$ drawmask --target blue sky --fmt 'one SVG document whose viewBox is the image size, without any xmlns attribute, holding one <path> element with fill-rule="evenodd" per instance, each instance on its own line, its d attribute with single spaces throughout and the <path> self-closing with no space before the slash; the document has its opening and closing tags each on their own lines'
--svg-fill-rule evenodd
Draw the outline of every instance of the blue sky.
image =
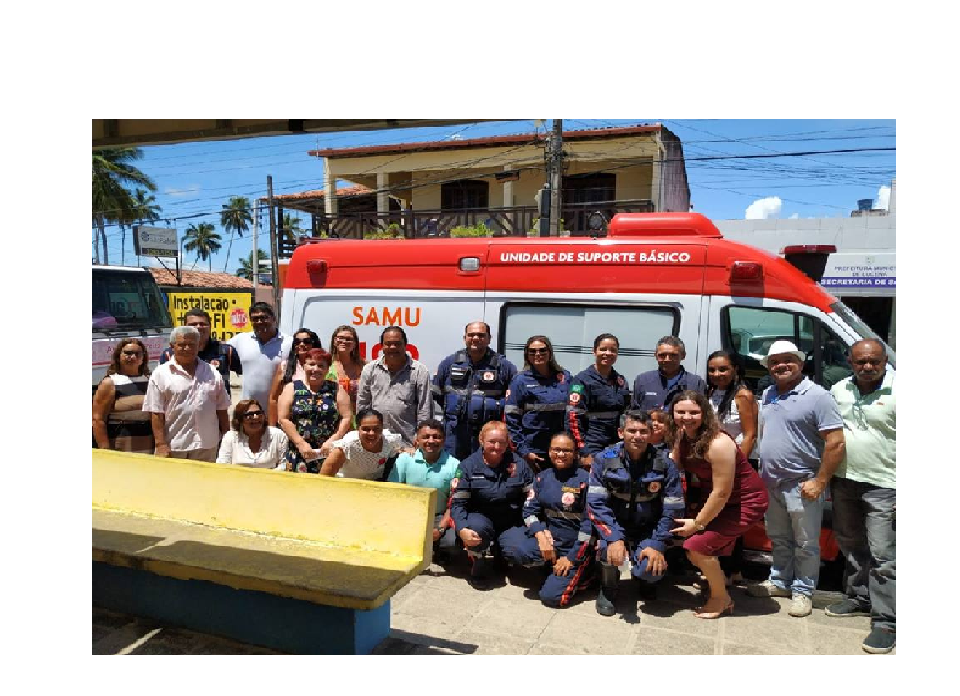
<svg viewBox="0 0 960 696">
<path fill-rule="evenodd" d="M 564 119 L 564 130 L 661 122 L 682 140 L 694 210 L 716 220 L 751 217 L 804 218 L 848 216 L 860 198 L 872 198 L 879 204 L 896 171 L 896 152 L 892 150 L 737 159 L 707 159 L 727 156 L 895 148 L 896 122 L 892 120 L 751 120 L 638 118 L 634 119 Z M 182 235 L 193 222 L 214 223 L 224 240 L 223 250 L 213 258 L 213 270 L 233 273 L 252 248 L 250 233 L 234 239 L 229 261 L 225 258 L 229 234 L 219 228 L 219 209 L 233 194 L 253 198 L 266 195 L 266 176 L 272 175 L 275 194 L 322 188 L 322 161 L 306 155 L 310 149 L 446 139 L 452 136 L 463 139 L 534 131 L 534 120 L 485 122 L 433 128 L 302 135 L 144 147 L 144 157 L 137 165 L 157 183 L 156 199 L 164 214 Z M 107 227 L 111 263 L 121 263 L 121 241 L 119 227 Z M 128 232 L 125 259 L 128 265 L 137 264 Z M 268 250 L 267 237 L 261 237 L 260 249 Z M 194 267 L 194 259 L 187 257 L 185 268 Z M 144 265 L 156 265 L 155 260 L 143 258 Z M 198 270 L 207 270 L 206 261 L 195 266 Z M 551 126 L 546 119 L 540 129 Z"/>
</svg>

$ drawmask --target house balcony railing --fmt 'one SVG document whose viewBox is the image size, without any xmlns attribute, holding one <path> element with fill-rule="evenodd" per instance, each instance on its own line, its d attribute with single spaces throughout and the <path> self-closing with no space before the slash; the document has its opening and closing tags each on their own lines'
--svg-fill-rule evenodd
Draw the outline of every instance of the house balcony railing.
<svg viewBox="0 0 960 696">
<path fill-rule="evenodd" d="M 452 230 L 458 227 L 475 227 L 482 223 L 496 237 L 514 236 L 518 237 L 537 236 L 539 212 L 537 206 L 520 206 L 507 208 L 452 210 L 403 210 L 384 213 L 372 212 L 361 212 L 314 216 L 312 232 L 305 232 L 307 237 L 325 235 L 332 238 L 361 239 L 368 234 L 384 231 L 395 224 L 404 238 L 449 237 Z M 630 200 L 564 204 L 561 208 L 562 228 L 572 236 L 605 235 L 606 224 L 614 214 L 624 212 L 654 212 L 654 205 L 650 200 Z M 280 258 L 289 258 L 296 246 L 296 241 L 287 239 L 278 241 L 278 254 Z"/>
</svg>

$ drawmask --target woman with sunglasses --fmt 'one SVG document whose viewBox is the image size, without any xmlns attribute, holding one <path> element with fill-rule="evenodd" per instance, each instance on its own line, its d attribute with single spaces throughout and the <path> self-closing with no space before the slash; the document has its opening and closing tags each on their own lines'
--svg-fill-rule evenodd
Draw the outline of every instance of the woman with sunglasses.
<svg viewBox="0 0 960 696">
<path fill-rule="evenodd" d="M 355 413 L 356 407 L 357 390 L 361 372 L 366 362 L 361 356 L 358 334 L 352 326 L 342 325 L 336 328 L 332 335 L 329 349 L 334 361 L 330 372 L 336 372 L 336 381 L 348 394 L 351 400 L 351 405 Z"/>
<path fill-rule="evenodd" d="M 305 473 L 318 473 L 334 442 L 340 440 L 350 430 L 353 414 L 347 394 L 337 383 L 326 379 L 332 360 L 330 354 L 316 347 L 307 352 L 303 359 L 304 380 L 295 380 L 285 386 L 279 398 L 278 409 L 280 427 L 288 437 L 289 443 L 285 457 L 287 470 Z"/>
<path fill-rule="evenodd" d="M 145 346 L 138 338 L 124 338 L 118 343 L 113 352 L 111 362 L 93 397 L 93 435 L 96 448 L 153 454 L 154 442 L 150 414 L 141 411 L 149 379 L 148 361 L 149 357 Z"/>
<path fill-rule="evenodd" d="M 267 413 L 267 423 L 274 426 L 278 425 L 278 399 L 285 386 L 295 380 L 304 380 L 305 375 L 303 365 L 305 355 L 313 348 L 322 348 L 317 334 L 308 328 L 301 328 L 295 332 L 292 343 L 292 348 L 285 363 L 281 362 L 276 369 L 270 392 Z"/>
<path fill-rule="evenodd" d="M 510 383 L 505 402 L 504 414 L 512 442 L 516 446 L 518 455 L 526 460 L 535 473 L 550 465 L 547 452 L 553 433 L 564 430 L 565 412 L 571 379 L 570 373 L 556 362 L 552 345 L 548 336 L 536 335 L 528 339 L 525 346 L 523 368 Z"/>
<path fill-rule="evenodd" d="M 284 457 L 288 447 L 288 437 L 278 428 L 266 425 L 266 414 L 259 402 L 253 398 L 236 403 L 232 417 L 231 428 L 223 437 L 216 462 L 250 467 L 254 468 L 285 469 Z"/>
</svg>

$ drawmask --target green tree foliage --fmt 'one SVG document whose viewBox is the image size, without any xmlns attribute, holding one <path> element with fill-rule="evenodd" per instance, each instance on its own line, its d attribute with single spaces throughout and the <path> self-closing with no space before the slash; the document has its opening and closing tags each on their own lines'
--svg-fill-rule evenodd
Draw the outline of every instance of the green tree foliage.
<svg viewBox="0 0 960 696">
<path fill-rule="evenodd" d="M 253 281 L 254 266 L 253 259 L 253 253 L 252 250 L 249 256 L 240 260 L 241 266 L 236 271 L 236 276 Z M 268 260 L 267 254 L 262 250 L 258 249 L 257 251 L 258 261 L 263 262 Z M 257 264 L 257 266 L 262 267 L 262 263 Z"/>
<path fill-rule="evenodd" d="M 126 185 L 141 185 L 149 191 L 156 191 L 156 185 L 147 175 L 130 163 L 143 157 L 141 148 L 128 147 L 94 150 L 92 156 L 92 220 L 99 233 L 103 263 L 109 263 L 105 229 L 106 224 L 116 222 L 127 224 L 133 219 L 131 212 L 135 206 L 135 201 Z"/>
<path fill-rule="evenodd" d="M 212 256 L 222 248 L 222 237 L 214 231 L 214 225 L 207 223 L 191 224 L 184 237 L 185 242 L 184 249 L 189 252 L 196 252 L 197 258 L 203 260 L 209 260 L 209 269 L 212 273 Z"/>
<path fill-rule="evenodd" d="M 248 198 L 241 196 L 232 196 L 228 204 L 222 205 L 220 216 L 221 225 L 226 232 L 231 233 L 236 232 L 237 236 L 242 237 L 244 232 L 248 230 L 252 221 L 251 206 Z M 228 248 L 224 265 L 224 273 L 227 269 L 232 246 L 233 234 L 231 234 L 228 244 Z"/>
</svg>

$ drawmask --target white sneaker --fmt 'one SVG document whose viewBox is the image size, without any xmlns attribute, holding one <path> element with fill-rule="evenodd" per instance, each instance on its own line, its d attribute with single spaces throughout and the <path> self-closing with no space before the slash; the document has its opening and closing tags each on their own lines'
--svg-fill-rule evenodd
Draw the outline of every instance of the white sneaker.
<svg viewBox="0 0 960 696">
<path fill-rule="evenodd" d="M 810 615 L 813 607 L 811 598 L 801 594 L 793 594 L 791 604 L 787 614 L 796 617 L 802 617 Z"/>
<path fill-rule="evenodd" d="M 759 597 L 791 597 L 791 590 L 780 587 L 768 579 L 758 584 L 752 585 L 747 588 L 747 592 L 750 596 Z"/>
</svg>

